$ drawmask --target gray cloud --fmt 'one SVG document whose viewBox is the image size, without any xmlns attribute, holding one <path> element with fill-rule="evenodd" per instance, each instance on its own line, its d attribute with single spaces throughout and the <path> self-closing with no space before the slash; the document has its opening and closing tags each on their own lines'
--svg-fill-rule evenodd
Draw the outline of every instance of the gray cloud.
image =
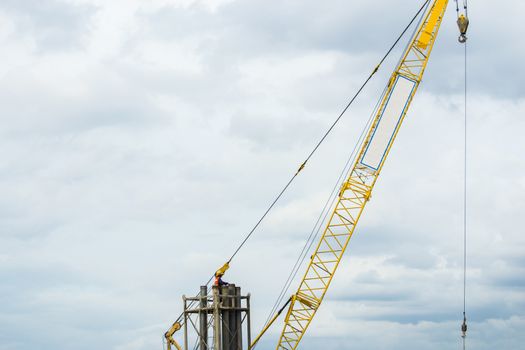
<svg viewBox="0 0 525 350">
<path fill-rule="evenodd" d="M 88 36 L 90 21 L 96 10 L 95 6 L 85 5 L 74 5 L 66 2 L 53 0 L 37 1 L 27 1 L 5 0 L 0 5 L 0 10 L 6 13 L 9 17 L 13 18 L 19 36 L 25 37 L 34 40 L 37 50 L 42 53 L 55 51 L 81 49 L 84 40 Z"/>
</svg>

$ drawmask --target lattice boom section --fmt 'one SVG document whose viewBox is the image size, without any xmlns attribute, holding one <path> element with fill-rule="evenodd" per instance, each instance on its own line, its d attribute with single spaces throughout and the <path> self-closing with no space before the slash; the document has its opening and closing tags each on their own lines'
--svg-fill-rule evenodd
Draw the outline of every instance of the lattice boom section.
<svg viewBox="0 0 525 350">
<path fill-rule="evenodd" d="M 302 337 L 323 298 L 352 235 L 358 219 L 370 195 L 370 187 L 365 183 L 371 181 L 370 176 L 364 177 L 354 173 L 342 188 L 339 198 L 331 218 L 315 251 L 311 258 L 306 274 L 293 301 L 288 314 L 284 331 L 278 349 L 294 349 Z"/>
</svg>

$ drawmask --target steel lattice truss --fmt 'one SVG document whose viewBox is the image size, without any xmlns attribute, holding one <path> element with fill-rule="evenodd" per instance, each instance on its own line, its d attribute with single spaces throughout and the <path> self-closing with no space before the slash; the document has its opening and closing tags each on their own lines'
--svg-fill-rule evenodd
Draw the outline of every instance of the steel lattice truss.
<svg viewBox="0 0 525 350">
<path fill-rule="evenodd" d="M 285 324 L 276 349 L 296 349 L 312 320 L 325 295 L 366 204 L 370 198 L 372 190 L 387 157 L 423 75 L 449 0 L 434 0 L 424 16 L 394 72 L 382 97 L 381 102 L 347 178 L 341 188 L 335 207 L 319 242 L 312 256 L 305 274 L 296 293 L 292 296 L 292 300 L 285 320 Z M 396 125 L 392 130 L 392 134 L 385 146 L 383 154 L 375 167 L 363 161 L 381 121 L 391 97 L 398 93 L 396 89 L 397 83 L 401 78 L 403 83 L 411 88 L 404 97 L 406 101 Z"/>
</svg>

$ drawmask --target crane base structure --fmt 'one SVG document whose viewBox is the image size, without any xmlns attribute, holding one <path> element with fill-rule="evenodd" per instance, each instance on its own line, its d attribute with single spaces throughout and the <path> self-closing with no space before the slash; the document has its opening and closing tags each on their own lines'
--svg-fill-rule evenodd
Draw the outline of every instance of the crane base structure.
<svg viewBox="0 0 525 350">
<path fill-rule="evenodd" d="M 175 345 L 167 336 L 169 350 L 173 344 L 178 350 L 241 350 L 250 348 L 251 340 L 250 313 L 250 294 L 242 295 L 241 288 L 232 284 L 221 286 L 201 287 L 199 295 L 194 297 L 183 296 L 183 333 L 184 341 L 182 346 Z"/>
</svg>

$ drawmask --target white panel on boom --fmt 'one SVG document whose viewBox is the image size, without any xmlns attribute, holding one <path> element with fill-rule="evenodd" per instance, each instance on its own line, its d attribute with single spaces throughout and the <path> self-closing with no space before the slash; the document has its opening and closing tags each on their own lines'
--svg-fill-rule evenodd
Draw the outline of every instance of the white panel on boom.
<svg viewBox="0 0 525 350">
<path fill-rule="evenodd" d="M 398 75 L 391 90 L 377 126 L 368 144 L 361 160 L 362 164 L 375 170 L 379 169 L 393 138 L 401 120 L 405 112 L 416 83 L 408 78 Z"/>
</svg>

